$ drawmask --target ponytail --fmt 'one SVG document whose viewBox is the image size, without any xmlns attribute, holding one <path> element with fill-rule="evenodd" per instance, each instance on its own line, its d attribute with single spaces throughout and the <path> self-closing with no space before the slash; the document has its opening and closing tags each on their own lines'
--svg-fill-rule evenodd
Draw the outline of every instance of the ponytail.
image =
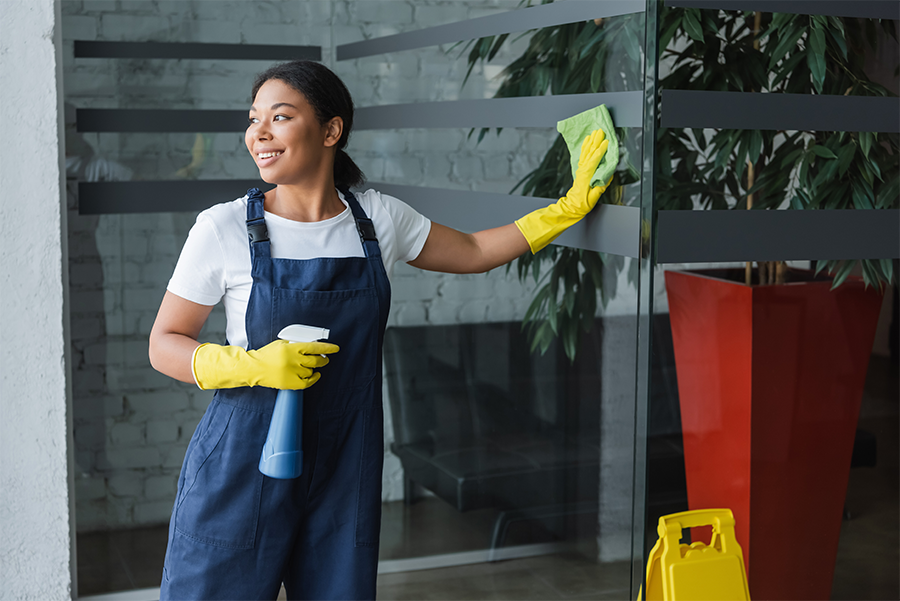
<svg viewBox="0 0 900 601">
<path fill-rule="evenodd" d="M 338 149 L 335 155 L 334 168 L 334 178 L 335 186 L 340 189 L 345 189 L 359 186 L 364 183 L 366 179 L 364 174 L 361 170 L 343 149 Z"/>
</svg>

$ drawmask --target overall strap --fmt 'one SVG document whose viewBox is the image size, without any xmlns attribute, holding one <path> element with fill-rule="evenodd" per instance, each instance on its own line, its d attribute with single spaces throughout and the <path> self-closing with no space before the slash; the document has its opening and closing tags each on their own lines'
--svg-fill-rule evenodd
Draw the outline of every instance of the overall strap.
<svg viewBox="0 0 900 601">
<path fill-rule="evenodd" d="M 254 258 L 258 256 L 263 257 L 270 257 L 270 243 L 264 217 L 264 194 L 257 188 L 250 188 L 247 193 L 248 198 L 246 226 L 250 243 L 251 256 Z"/>
<path fill-rule="evenodd" d="M 381 255 L 374 226 L 352 193 L 348 188 L 338 188 L 350 208 L 356 223 L 358 232 L 360 236 L 364 252 L 367 258 L 375 257 Z"/>
</svg>

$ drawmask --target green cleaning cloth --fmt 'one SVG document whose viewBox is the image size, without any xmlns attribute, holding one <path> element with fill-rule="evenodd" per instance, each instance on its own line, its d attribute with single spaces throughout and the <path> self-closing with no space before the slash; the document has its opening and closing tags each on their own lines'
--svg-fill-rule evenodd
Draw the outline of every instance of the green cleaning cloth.
<svg viewBox="0 0 900 601">
<path fill-rule="evenodd" d="M 609 142 L 608 148 L 591 180 L 591 186 L 605 186 L 613 175 L 619 160 L 618 143 L 613 123 L 609 113 L 605 105 L 601 105 L 557 123 L 557 129 L 563 137 L 570 153 L 573 180 L 577 169 L 582 144 L 587 135 L 599 128 L 604 131 Z"/>
</svg>

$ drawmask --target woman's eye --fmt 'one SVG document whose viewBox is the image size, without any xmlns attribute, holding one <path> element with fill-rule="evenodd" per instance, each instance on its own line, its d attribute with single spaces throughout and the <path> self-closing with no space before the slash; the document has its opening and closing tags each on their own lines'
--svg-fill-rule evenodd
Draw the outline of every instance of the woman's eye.
<svg viewBox="0 0 900 601">
<path fill-rule="evenodd" d="M 258 119 L 254 117 L 249 117 L 248 119 L 248 123 L 251 124 L 258 122 Z"/>
<path fill-rule="evenodd" d="M 278 121 L 279 120 L 286 120 L 290 118 L 284 115 L 276 115 L 274 119 L 274 120 Z"/>
</svg>

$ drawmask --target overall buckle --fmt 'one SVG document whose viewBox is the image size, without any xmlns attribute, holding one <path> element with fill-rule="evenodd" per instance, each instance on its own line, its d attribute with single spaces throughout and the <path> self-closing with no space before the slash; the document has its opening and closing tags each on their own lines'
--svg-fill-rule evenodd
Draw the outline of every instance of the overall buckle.
<svg viewBox="0 0 900 601">
<path fill-rule="evenodd" d="M 368 241 L 377 241 L 377 238 L 374 226 L 371 220 L 367 219 L 356 219 L 359 234 L 363 242 Z"/>
<path fill-rule="evenodd" d="M 258 220 L 247 221 L 247 231 L 250 239 L 252 243 L 268 241 L 269 240 L 266 225 L 264 219 L 256 219 Z"/>
</svg>

